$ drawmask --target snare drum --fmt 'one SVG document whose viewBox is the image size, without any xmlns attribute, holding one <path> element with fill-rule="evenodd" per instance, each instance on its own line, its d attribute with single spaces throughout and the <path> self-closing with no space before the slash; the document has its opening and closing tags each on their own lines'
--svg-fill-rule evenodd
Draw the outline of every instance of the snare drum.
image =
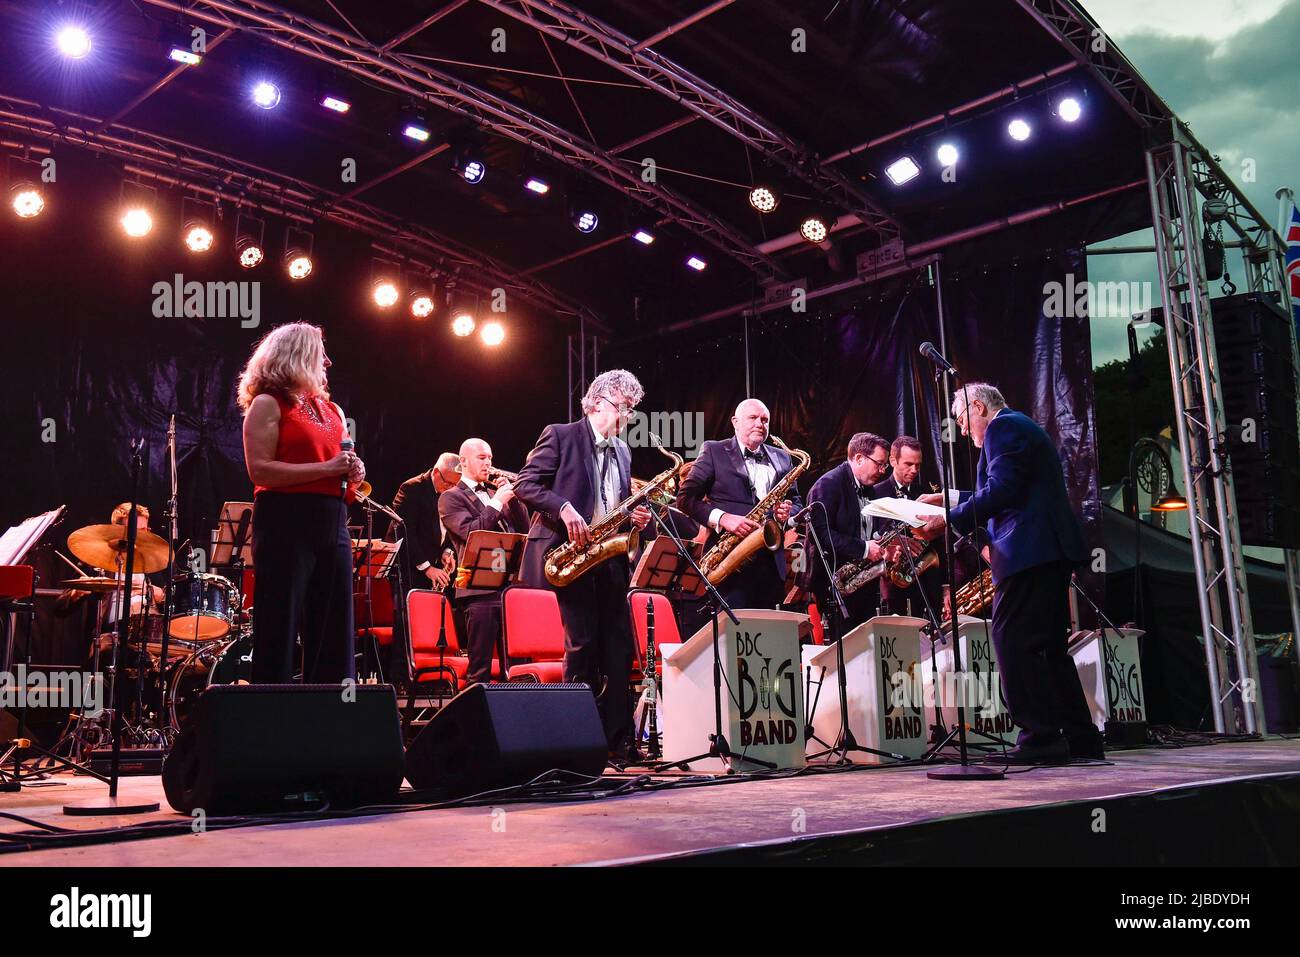
<svg viewBox="0 0 1300 957">
<path fill-rule="evenodd" d="M 228 579 L 214 574 L 187 573 L 172 579 L 172 614 L 167 628 L 173 638 L 191 641 L 210 641 L 226 637 L 238 612 L 240 603 L 238 591 Z"/>
</svg>

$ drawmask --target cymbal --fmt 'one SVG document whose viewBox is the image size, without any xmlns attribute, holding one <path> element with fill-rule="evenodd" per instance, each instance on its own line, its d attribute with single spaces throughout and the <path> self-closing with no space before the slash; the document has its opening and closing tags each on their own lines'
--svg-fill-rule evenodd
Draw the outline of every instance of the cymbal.
<svg viewBox="0 0 1300 957">
<path fill-rule="evenodd" d="M 116 578 L 97 576 L 87 576 L 67 580 L 61 583 L 66 588 L 102 594 L 112 593 L 120 587 L 121 583 Z"/>
<path fill-rule="evenodd" d="M 117 570 L 119 557 L 125 559 L 127 528 L 123 525 L 102 524 L 86 526 L 74 531 L 68 537 L 68 546 L 75 556 L 86 563 L 105 570 Z M 167 567 L 169 550 L 166 540 L 147 530 L 139 529 L 136 538 L 134 567 L 130 570 L 123 569 L 124 573 L 150 573 L 160 571 Z"/>
</svg>

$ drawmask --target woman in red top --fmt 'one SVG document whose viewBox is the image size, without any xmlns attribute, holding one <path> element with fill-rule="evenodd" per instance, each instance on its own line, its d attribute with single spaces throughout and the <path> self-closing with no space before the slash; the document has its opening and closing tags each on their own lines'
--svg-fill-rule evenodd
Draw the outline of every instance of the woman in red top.
<svg viewBox="0 0 1300 957">
<path fill-rule="evenodd" d="M 341 449 L 348 434 L 343 410 L 329 399 L 326 372 L 330 365 L 319 328 L 305 322 L 278 326 L 261 340 L 240 377 L 238 401 L 245 414 L 243 437 L 247 471 L 254 485 L 253 554 L 257 577 L 252 674 L 255 682 L 290 682 L 296 671 L 296 642 L 300 637 L 303 654 L 301 672 L 304 682 L 331 683 L 355 678 L 351 543 L 346 524 L 348 495 L 343 484 L 360 482 L 366 473 L 362 461 L 351 451 Z"/>
</svg>

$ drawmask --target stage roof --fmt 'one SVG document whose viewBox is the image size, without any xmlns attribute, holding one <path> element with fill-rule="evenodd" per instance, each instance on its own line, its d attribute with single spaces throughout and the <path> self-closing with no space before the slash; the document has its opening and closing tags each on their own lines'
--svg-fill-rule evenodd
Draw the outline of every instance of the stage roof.
<svg viewBox="0 0 1300 957">
<path fill-rule="evenodd" d="M 51 34 L 69 14 L 69 5 L 0 0 L 0 136 L 9 144 L 97 147 L 114 162 L 210 188 L 230 207 L 242 200 L 328 224 L 367 229 L 387 248 L 482 292 L 508 280 L 532 308 L 616 337 L 636 335 L 761 299 L 764 284 L 798 279 L 815 288 L 854 279 L 859 254 L 900 241 L 909 255 L 938 248 L 964 231 L 1011 226 L 1022 212 L 1045 218 L 1126 195 L 1137 199 L 1126 216 L 1087 219 L 1085 242 L 1137 227 L 1133 212 L 1145 203 L 1143 135 L 1169 113 L 1076 3 L 1059 0 L 824 0 L 803 3 L 689 0 L 587 0 L 577 5 L 535 1 L 293 0 L 288 7 L 240 0 L 107 2 L 76 14 L 95 38 L 90 57 L 64 63 L 51 48 Z M 197 26 L 206 30 L 207 54 L 198 66 L 178 68 L 166 55 Z M 836 218 L 829 249 L 798 239 L 799 222 L 811 213 Z M 272 77 L 283 93 L 277 109 L 257 109 L 246 93 L 262 77 Z M 903 155 L 916 160 L 921 174 L 899 187 L 884 170 Z M 460 179 L 452 163 L 479 156 L 488 173 L 478 186 Z M 749 189 L 767 185 L 781 200 L 767 216 L 750 207 Z M 573 228 L 569 213 L 590 206 L 601 220 L 589 236 Z M 935 151 L 944 142 L 957 146 L 961 157 L 946 175 Z M 1078 122 L 1068 123 L 1054 111 L 1067 95 L 1083 106 Z M 428 123 L 429 141 L 416 144 L 401 134 L 408 122 Z M 1016 143 L 1006 129 L 1019 116 L 1033 127 L 1029 140 Z M 352 103 L 342 116 L 319 105 L 327 93 Z M 274 247 L 285 220 L 268 214 L 268 246 Z M 535 175 L 553 186 L 545 197 L 522 188 Z M 637 227 L 654 231 L 656 242 L 646 247 L 629 236 Z M 346 160 L 355 160 L 356 182 L 341 179 Z M 708 262 L 702 273 L 686 267 L 689 255 Z"/>
</svg>

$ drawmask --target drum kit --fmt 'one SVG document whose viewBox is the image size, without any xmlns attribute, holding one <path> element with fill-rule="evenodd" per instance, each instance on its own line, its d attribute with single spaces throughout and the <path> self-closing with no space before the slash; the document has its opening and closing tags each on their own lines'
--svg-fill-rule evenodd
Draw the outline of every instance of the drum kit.
<svg viewBox="0 0 1300 957">
<path fill-rule="evenodd" d="M 125 568 L 127 528 L 122 524 L 88 525 L 69 534 L 68 549 L 84 564 L 112 574 L 87 575 L 73 562 L 79 576 L 62 583 L 73 592 L 91 593 L 97 599 L 97 638 L 91 652 L 93 673 L 101 674 L 101 655 L 105 662 L 106 702 L 117 702 L 115 681 L 131 681 L 133 694 L 123 696 L 125 746 L 169 748 L 201 693 L 212 684 L 249 682 L 251 675 L 251 605 L 245 608 L 240 588 L 227 576 L 191 570 L 172 575 L 161 610 L 156 607 L 154 588 L 146 576 L 167 570 L 173 561 L 168 541 L 144 528 L 137 529 L 132 569 Z M 74 757 L 107 744 L 112 708 L 106 708 L 98 714 L 79 713 L 72 731 Z M 126 644 L 112 653 L 118 634 L 114 622 L 124 605 L 129 615 Z M 130 598 L 124 603 L 122 594 L 130 589 Z M 237 577 L 251 577 L 251 569 Z"/>
</svg>

